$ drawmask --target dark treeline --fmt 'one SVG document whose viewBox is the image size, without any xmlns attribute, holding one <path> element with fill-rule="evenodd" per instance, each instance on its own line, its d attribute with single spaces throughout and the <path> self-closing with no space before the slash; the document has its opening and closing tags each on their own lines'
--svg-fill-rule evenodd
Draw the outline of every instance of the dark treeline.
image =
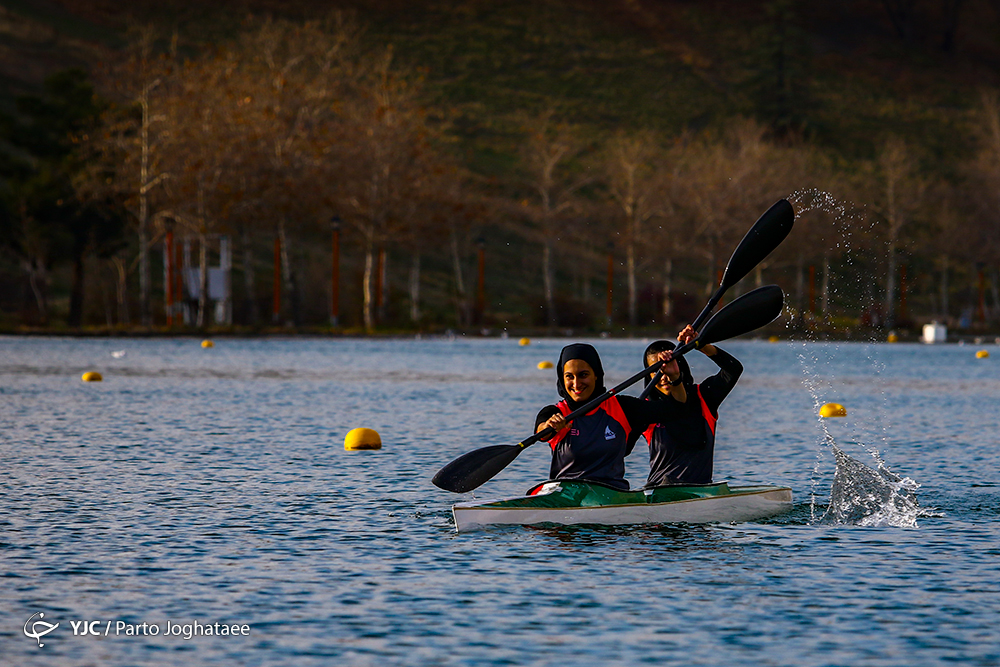
<svg viewBox="0 0 1000 667">
<path fill-rule="evenodd" d="M 350 16 L 336 12 L 321 20 L 245 19 L 234 38 L 195 48 L 151 27 L 132 28 L 127 45 L 92 72 L 61 71 L 3 118 L 0 196 L 0 326 L 61 328 L 194 326 L 325 327 L 372 330 L 523 327 L 602 329 L 673 326 L 693 318 L 743 232 L 778 198 L 788 197 L 800 213 L 793 235 L 740 289 L 775 281 L 788 293 L 789 318 L 798 325 L 835 331 L 868 326 L 909 327 L 933 319 L 985 332 L 1000 321 L 1000 201 L 1000 97 L 986 89 L 953 132 L 972 149 L 943 168 L 935 151 L 888 126 L 873 134 L 870 157 L 846 156 L 804 129 L 794 112 L 795 86 L 785 81 L 784 46 L 763 40 L 762 88 L 778 90 L 755 114 L 736 114 L 698 130 L 668 131 L 654 124 L 598 129 L 553 104 L 507 116 L 515 135 L 498 178 L 464 148 L 462 119 L 438 99 L 411 58 L 372 37 Z M 231 265 L 231 302 L 213 308 L 210 267 Z M 891 17 L 902 38 L 913 39 L 911 18 L 900 3 Z"/>
</svg>

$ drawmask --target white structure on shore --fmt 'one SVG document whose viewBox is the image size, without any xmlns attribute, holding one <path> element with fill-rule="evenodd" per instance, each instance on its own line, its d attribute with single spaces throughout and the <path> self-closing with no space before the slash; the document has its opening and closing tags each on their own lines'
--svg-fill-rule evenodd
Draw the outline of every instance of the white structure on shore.
<svg viewBox="0 0 1000 667">
<path fill-rule="evenodd" d="M 946 342 L 947 338 L 947 328 L 943 325 L 936 322 L 929 323 L 923 326 L 922 341 L 929 344 Z"/>
</svg>

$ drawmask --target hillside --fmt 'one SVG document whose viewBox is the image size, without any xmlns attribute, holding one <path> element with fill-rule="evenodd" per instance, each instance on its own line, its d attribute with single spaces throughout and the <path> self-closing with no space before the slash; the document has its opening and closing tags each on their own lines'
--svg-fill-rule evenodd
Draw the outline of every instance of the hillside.
<svg viewBox="0 0 1000 667">
<path fill-rule="evenodd" d="M 128 14 L 110 0 L 6 0 L 0 8 L 0 34 L 4 35 L 2 69 L 7 95 L 38 86 L 45 75 L 61 68 L 93 64 L 118 44 L 129 22 L 152 22 L 177 33 L 188 48 L 226 38 L 239 29 L 239 18 L 249 12 L 304 19 L 337 8 L 354 12 L 366 28 L 372 44 L 393 44 L 398 60 L 424 72 L 436 102 L 457 111 L 459 133 L 472 140 L 504 132 L 504 121 L 517 114 L 554 106 L 575 121 L 600 127 L 622 125 L 649 126 L 671 131 L 704 127 L 734 114 L 787 115 L 798 128 L 850 155 L 866 152 L 873 136 L 888 129 L 925 138 L 936 154 L 950 151 L 946 125 L 971 104 L 979 86 L 1000 82 L 1000 18 L 993 2 L 916 3 L 910 41 L 898 37 L 883 3 L 870 0 L 834 3 L 709 1 L 701 2 L 515 0 L 505 3 L 471 0 L 452 2 L 349 1 L 284 3 L 273 0 L 247 0 L 206 3 L 182 0 L 131 2 Z M 942 50 L 940 11 L 953 3 L 961 6 L 953 53 Z M 772 71 L 777 49 L 783 49 L 785 72 Z M 786 90 L 775 90 L 777 81 L 784 81 Z"/>
<path fill-rule="evenodd" d="M 395 64 L 423 77 L 426 98 L 463 163 L 511 196 L 525 187 L 516 163 L 527 119 L 550 109 L 596 143 L 616 129 L 648 128 L 668 137 L 720 131 L 736 117 L 752 117 L 770 128 L 777 141 L 796 139 L 817 147 L 842 166 L 873 159 L 881 142 L 892 133 L 919 147 L 930 181 L 952 180 L 970 150 L 968 124 L 983 87 L 1000 84 L 1000 14 L 987 1 L 894 3 L 860 0 L 839 3 L 624 0 L 610 3 L 591 0 L 404 2 L 397 0 L 284 3 L 273 0 L 203 3 L 186 0 L 134 0 L 127 15 L 114 0 L 5 0 L 0 8 L 0 109 L 12 110 L 14 96 L 38 90 L 46 75 L 75 66 L 88 70 L 113 57 L 131 23 L 154 23 L 163 34 L 176 34 L 179 52 L 191 55 L 236 35 L 248 13 L 298 19 L 316 17 L 336 8 L 353 14 L 364 28 L 364 44 L 374 51 L 391 45 Z M 520 321 L 533 321 L 539 295 L 496 268 L 486 279 L 506 296 L 503 308 Z M 499 264 L 534 270 L 521 241 L 502 230 L 491 230 L 501 237 Z M 446 257 L 427 272 L 429 298 L 448 303 L 450 287 Z M 644 285 L 647 300 L 655 300 L 654 285 Z M 955 6 L 961 10 L 954 22 L 947 12 Z"/>
</svg>

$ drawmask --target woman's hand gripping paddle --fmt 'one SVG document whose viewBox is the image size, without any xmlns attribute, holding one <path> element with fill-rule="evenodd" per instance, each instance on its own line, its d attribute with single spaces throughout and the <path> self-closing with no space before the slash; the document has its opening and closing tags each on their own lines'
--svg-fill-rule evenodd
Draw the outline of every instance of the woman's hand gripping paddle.
<svg viewBox="0 0 1000 667">
<path fill-rule="evenodd" d="M 698 338 L 675 349 L 672 356 L 678 358 L 693 349 L 748 333 L 773 321 L 780 313 L 783 307 L 783 294 L 779 287 L 771 285 L 756 289 L 738 298 L 720 310 L 705 326 Z M 514 445 L 497 445 L 481 448 L 460 456 L 439 470 L 431 481 L 444 490 L 461 493 L 473 490 L 492 478 L 508 465 L 527 447 L 539 441 L 551 438 L 555 433 L 551 428 L 547 428 Z M 619 393 L 663 365 L 660 361 L 646 368 L 570 413 L 565 419 L 567 423 L 580 416 L 588 413 L 610 397 Z"/>
</svg>

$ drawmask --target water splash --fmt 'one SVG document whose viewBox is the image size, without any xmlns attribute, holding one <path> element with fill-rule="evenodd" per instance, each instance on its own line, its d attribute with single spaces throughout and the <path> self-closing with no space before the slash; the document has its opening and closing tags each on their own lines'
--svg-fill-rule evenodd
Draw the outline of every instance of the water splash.
<svg viewBox="0 0 1000 667">
<path fill-rule="evenodd" d="M 874 445 L 864 445 L 865 442 L 880 442 L 887 447 L 890 443 L 891 422 L 883 393 L 883 406 L 872 423 L 865 424 L 852 419 L 852 440 L 875 460 L 874 467 L 868 466 L 847 454 L 836 442 L 825 419 L 817 417 L 822 433 L 812 477 L 811 500 L 811 521 L 815 523 L 870 526 L 917 527 L 917 518 L 930 514 L 919 506 L 916 494 L 919 484 L 907 477 L 901 477 L 889 469 Z M 864 236 L 871 232 L 876 221 L 866 218 L 863 208 L 839 200 L 830 193 L 814 189 L 794 192 L 788 199 L 796 204 L 797 217 L 809 211 L 819 211 L 829 214 L 828 224 L 809 230 L 821 236 L 821 242 L 841 256 L 847 266 L 855 266 L 858 249 L 853 247 L 852 237 L 856 232 Z M 823 349 L 808 344 L 816 339 L 815 330 L 806 325 L 799 359 L 803 372 L 803 385 L 812 397 L 814 413 L 818 415 L 823 396 L 831 393 L 835 387 L 829 372 L 833 360 L 822 356 L 840 353 L 839 344 Z M 829 501 L 824 512 L 816 502 L 826 481 L 823 472 L 827 452 L 832 454 L 834 465 Z M 876 358 L 876 345 L 865 347 L 863 354 L 868 363 L 854 366 L 857 371 L 865 364 L 873 378 L 881 377 L 885 365 Z M 874 292 L 860 293 L 855 289 L 851 298 L 858 299 L 862 312 L 877 312 Z M 877 326 L 868 333 L 871 342 L 883 337 Z M 830 289 L 831 296 L 837 293 L 839 286 L 835 284 Z M 846 283 L 845 297 L 852 291 Z"/>
<path fill-rule="evenodd" d="M 908 477 L 901 477 L 890 470 L 876 452 L 870 452 L 877 462 L 876 468 L 872 468 L 853 458 L 839 448 L 833 438 L 829 437 L 826 443 L 833 453 L 836 463 L 829 504 L 826 512 L 818 522 L 826 524 L 872 526 L 917 527 L 917 518 L 927 514 L 918 504 L 916 493 L 920 485 Z"/>
</svg>

